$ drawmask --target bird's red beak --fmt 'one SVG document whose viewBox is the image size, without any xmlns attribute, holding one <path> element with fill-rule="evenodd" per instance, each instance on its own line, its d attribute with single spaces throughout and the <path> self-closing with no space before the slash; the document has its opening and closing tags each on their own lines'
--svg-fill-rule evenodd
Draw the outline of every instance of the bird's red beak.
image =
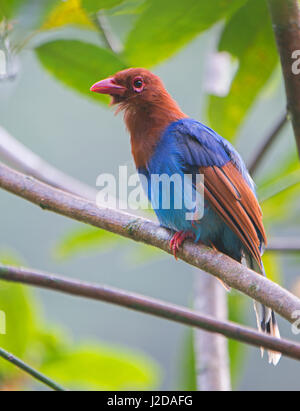
<svg viewBox="0 0 300 411">
<path fill-rule="evenodd" d="M 90 91 L 102 94 L 115 95 L 121 95 L 125 92 L 126 88 L 122 86 L 116 84 L 114 78 L 107 78 L 96 83 L 91 87 Z"/>
</svg>

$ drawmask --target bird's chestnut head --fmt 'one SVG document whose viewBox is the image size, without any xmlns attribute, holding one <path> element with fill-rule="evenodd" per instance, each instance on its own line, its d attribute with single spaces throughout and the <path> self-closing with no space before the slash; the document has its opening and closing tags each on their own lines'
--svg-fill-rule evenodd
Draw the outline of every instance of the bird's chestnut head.
<svg viewBox="0 0 300 411">
<path fill-rule="evenodd" d="M 168 93 L 159 77 L 144 68 L 129 68 L 96 83 L 91 87 L 91 91 L 103 94 L 111 95 L 112 99 L 111 104 L 118 104 L 117 114 L 120 110 L 124 110 L 124 118 L 126 126 L 130 133 L 131 137 L 132 152 L 137 167 L 144 167 L 149 159 L 162 133 L 170 123 L 186 117 L 177 104 Z"/>
<path fill-rule="evenodd" d="M 120 103 L 125 106 L 139 104 L 139 105 L 147 103 L 156 102 L 166 95 L 167 93 L 161 80 L 155 75 L 149 71 L 143 68 L 131 68 L 119 72 L 112 76 L 96 83 L 91 87 L 91 91 L 103 94 L 109 94 L 112 98 L 112 104 L 118 104 Z"/>
</svg>

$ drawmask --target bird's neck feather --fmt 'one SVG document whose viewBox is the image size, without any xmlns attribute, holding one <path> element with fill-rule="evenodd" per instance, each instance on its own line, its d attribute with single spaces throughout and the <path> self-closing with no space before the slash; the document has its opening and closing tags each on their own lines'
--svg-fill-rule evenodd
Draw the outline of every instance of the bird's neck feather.
<svg viewBox="0 0 300 411">
<path fill-rule="evenodd" d="M 156 146 L 166 128 L 173 122 L 187 117 L 181 110 L 175 101 L 167 94 L 156 101 L 150 102 L 145 101 L 140 104 L 132 105 L 125 107 L 124 119 L 131 136 L 131 144 L 133 157 L 137 168 L 146 167 L 149 160 L 154 152 Z"/>
</svg>

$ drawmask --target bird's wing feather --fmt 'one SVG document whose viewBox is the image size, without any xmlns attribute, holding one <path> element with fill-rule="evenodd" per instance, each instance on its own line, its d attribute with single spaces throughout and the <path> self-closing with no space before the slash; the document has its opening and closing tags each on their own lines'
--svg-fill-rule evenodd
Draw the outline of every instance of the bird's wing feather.
<svg viewBox="0 0 300 411">
<path fill-rule="evenodd" d="M 200 123 L 194 122 L 191 127 L 189 123 L 185 130 L 182 126 L 180 131 L 181 139 L 177 133 L 177 140 L 180 147 L 180 152 L 182 156 L 181 160 L 185 167 L 187 172 L 196 167 L 199 172 L 204 175 L 204 192 L 206 198 L 215 210 L 238 237 L 253 256 L 261 267 L 261 254 L 260 250 L 262 240 L 266 245 L 266 234 L 263 226 L 261 210 L 257 200 L 251 180 L 247 172 L 246 168 L 239 155 L 231 145 L 211 130 Z"/>
<path fill-rule="evenodd" d="M 199 168 L 200 173 L 204 175 L 204 192 L 207 199 L 215 210 L 238 237 L 244 245 L 250 252 L 261 267 L 260 248 L 260 239 L 257 232 L 260 232 L 265 243 L 266 239 L 264 228 L 262 222 L 262 218 L 261 211 L 256 198 L 254 194 L 245 181 L 241 177 L 239 172 L 233 164 L 230 162 L 221 168 L 217 167 L 211 167 Z"/>
</svg>

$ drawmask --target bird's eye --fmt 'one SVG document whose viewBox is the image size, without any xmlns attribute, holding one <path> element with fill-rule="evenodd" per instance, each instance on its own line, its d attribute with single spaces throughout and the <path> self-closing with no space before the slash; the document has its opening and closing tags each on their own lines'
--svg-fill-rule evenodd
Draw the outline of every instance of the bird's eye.
<svg viewBox="0 0 300 411">
<path fill-rule="evenodd" d="M 136 92 L 141 92 L 143 90 L 144 86 L 144 82 L 142 78 L 140 77 L 136 77 L 133 81 L 133 87 Z"/>
<path fill-rule="evenodd" d="M 140 80 L 136 80 L 134 83 L 134 86 L 137 88 L 141 88 L 141 87 L 143 84 L 144 83 Z"/>
</svg>

